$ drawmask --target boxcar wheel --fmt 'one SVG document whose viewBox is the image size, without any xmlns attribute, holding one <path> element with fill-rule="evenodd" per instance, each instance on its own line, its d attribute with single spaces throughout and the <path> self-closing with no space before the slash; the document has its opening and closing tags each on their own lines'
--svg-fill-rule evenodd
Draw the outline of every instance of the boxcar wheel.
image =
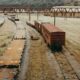
<svg viewBox="0 0 80 80">
<path fill-rule="evenodd" d="M 55 51 L 62 51 L 62 46 L 59 42 L 55 42 L 52 46 L 52 50 Z"/>
</svg>

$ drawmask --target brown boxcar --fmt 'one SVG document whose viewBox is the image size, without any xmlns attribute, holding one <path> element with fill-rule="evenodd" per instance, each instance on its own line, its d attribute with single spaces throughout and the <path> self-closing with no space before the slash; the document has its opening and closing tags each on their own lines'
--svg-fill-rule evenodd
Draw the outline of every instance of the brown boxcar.
<svg viewBox="0 0 80 80">
<path fill-rule="evenodd" d="M 40 32 L 40 26 L 41 22 L 40 21 L 36 21 L 34 22 L 36 30 Z"/>
<path fill-rule="evenodd" d="M 57 50 L 62 50 L 62 46 L 65 45 L 65 32 L 61 30 L 57 27 L 56 27 L 52 24 L 48 23 L 44 23 L 42 24 L 43 28 L 42 26 L 42 31 L 41 31 L 44 38 L 46 42 L 50 47 L 51 49 L 55 50 L 59 51 Z"/>
<path fill-rule="evenodd" d="M 50 22 L 42 21 L 36 21 L 34 22 L 35 26 L 35 29 L 41 33 L 42 33 L 42 26 L 43 28 L 42 24 L 44 23 L 45 24 Z"/>
<path fill-rule="evenodd" d="M 26 24 L 32 27 L 35 28 L 34 22 L 30 21 L 25 22 L 28 23 Z"/>
</svg>

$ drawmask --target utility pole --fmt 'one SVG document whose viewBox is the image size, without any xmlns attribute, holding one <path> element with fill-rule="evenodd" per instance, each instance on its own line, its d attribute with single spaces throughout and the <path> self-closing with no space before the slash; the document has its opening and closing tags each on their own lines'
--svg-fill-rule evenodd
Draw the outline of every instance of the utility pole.
<svg viewBox="0 0 80 80">
<path fill-rule="evenodd" d="M 29 5 L 29 21 L 31 21 L 31 7 Z"/>
<path fill-rule="evenodd" d="M 54 27 L 56 24 L 56 19 L 55 8 L 54 11 Z"/>
<path fill-rule="evenodd" d="M 39 13 L 37 9 L 37 21 L 39 18 Z"/>
<path fill-rule="evenodd" d="M 31 19 L 31 11 L 29 9 L 29 22 Z"/>
</svg>

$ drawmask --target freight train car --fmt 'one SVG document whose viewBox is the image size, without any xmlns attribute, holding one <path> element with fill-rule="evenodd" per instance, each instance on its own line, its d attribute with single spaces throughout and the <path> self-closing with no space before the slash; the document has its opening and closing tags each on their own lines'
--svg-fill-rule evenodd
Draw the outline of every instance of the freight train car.
<svg viewBox="0 0 80 80">
<path fill-rule="evenodd" d="M 43 23 L 42 26 L 43 26 L 42 29 L 42 34 L 46 42 L 50 47 L 52 50 L 57 51 L 61 51 L 62 50 L 62 46 L 65 45 L 65 32 L 61 30 L 57 27 L 56 28 L 53 24 L 47 23 Z"/>
<path fill-rule="evenodd" d="M 28 25 L 34 28 L 35 27 L 33 22 L 31 21 L 27 21 L 27 25 Z"/>
<path fill-rule="evenodd" d="M 34 26 L 36 30 L 40 32 L 41 33 L 42 28 L 41 24 L 44 23 L 48 23 L 50 22 L 42 21 L 35 21 L 34 24 L 36 26 Z"/>
<path fill-rule="evenodd" d="M 39 21 L 35 21 L 34 24 L 36 29 L 40 32 L 41 30 L 41 26 L 40 28 L 41 22 Z"/>
<path fill-rule="evenodd" d="M 48 22 L 35 21 L 34 24 L 34 28 L 38 31 L 40 32 L 47 44 L 52 50 L 57 51 L 61 51 L 62 50 L 62 46 L 65 45 L 65 32 L 60 29 L 57 27 L 56 27 L 52 24 Z M 30 24 L 31 24 L 31 23 L 30 22 Z"/>
</svg>

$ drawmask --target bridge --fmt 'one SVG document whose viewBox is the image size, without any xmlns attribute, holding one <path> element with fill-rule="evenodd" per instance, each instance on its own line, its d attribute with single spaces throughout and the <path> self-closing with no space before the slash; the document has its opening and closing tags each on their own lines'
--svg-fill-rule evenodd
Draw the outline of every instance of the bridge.
<svg viewBox="0 0 80 80">
<path fill-rule="evenodd" d="M 20 12 L 18 13 L 26 12 L 32 9 L 28 6 L 16 5 L 0 5 L 0 13 L 5 13 L 5 12 L 9 13 L 13 13 Z"/>
<path fill-rule="evenodd" d="M 45 11 L 45 15 L 52 16 L 57 16 L 66 17 L 64 16 L 69 17 L 80 17 L 80 6 L 55 6 L 50 9 L 52 10 L 47 10 Z"/>
<path fill-rule="evenodd" d="M 80 6 L 55 6 L 51 8 L 41 9 L 42 8 L 36 9 L 32 8 L 30 5 L 26 6 L 27 5 L 0 5 L 0 13 L 27 13 L 31 14 L 32 13 L 37 13 L 37 14 L 41 13 L 48 16 L 53 16 L 66 17 L 80 17 Z"/>
</svg>

